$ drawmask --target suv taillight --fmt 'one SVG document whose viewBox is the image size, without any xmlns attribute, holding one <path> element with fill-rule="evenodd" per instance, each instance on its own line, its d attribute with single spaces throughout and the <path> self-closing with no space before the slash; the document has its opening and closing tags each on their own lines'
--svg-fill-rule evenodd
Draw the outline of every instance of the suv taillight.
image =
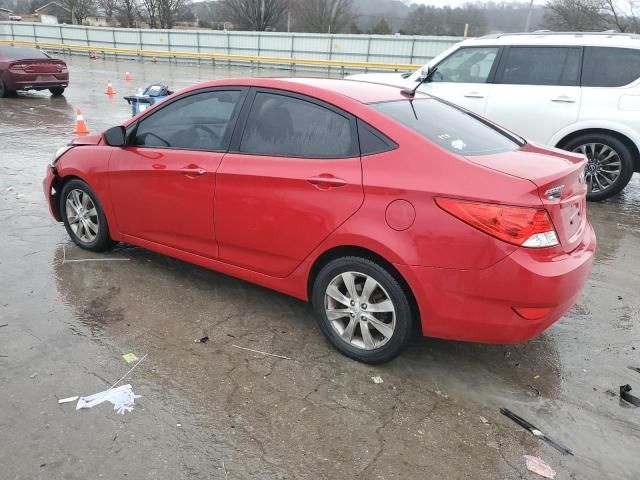
<svg viewBox="0 0 640 480">
<path fill-rule="evenodd" d="M 553 224 L 546 210 L 539 208 L 533 208 L 484 203 L 445 198 L 436 198 L 435 201 L 440 208 L 464 222 L 488 234 L 506 242 L 520 246 L 534 248 L 540 248 L 558 245 L 559 241 Z"/>
</svg>

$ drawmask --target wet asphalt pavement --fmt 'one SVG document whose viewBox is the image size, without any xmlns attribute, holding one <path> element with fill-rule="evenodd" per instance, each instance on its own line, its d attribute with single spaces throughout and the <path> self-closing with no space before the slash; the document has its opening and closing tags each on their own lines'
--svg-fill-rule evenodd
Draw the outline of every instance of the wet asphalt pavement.
<svg viewBox="0 0 640 480">
<path fill-rule="evenodd" d="M 334 351 L 321 335 L 306 304 L 262 288 L 141 249 L 124 246 L 104 255 L 79 250 L 50 216 L 40 188 L 46 165 L 57 148 L 67 143 L 74 123 L 74 108 L 81 107 L 91 132 L 97 132 L 128 119 L 131 110 L 121 96 L 159 79 L 176 89 L 205 79 L 252 74 L 251 70 L 70 58 L 71 87 L 61 99 L 42 92 L 0 100 L 0 323 L 0 370 L 0 478 L 5 479 L 411 479 L 415 478 L 526 479 L 542 478 L 527 471 L 522 454 L 538 455 L 557 471 L 557 479 L 637 479 L 640 474 L 640 409 L 627 406 L 616 396 L 620 385 L 629 383 L 640 397 L 640 374 L 626 368 L 640 365 L 640 179 L 637 173 L 625 192 L 608 202 L 589 205 L 589 214 L 599 240 L 596 263 L 580 302 L 565 318 L 535 340 L 516 346 L 491 346 L 417 338 L 404 355 L 389 364 L 373 367 L 353 362 Z M 74 403 L 59 405 L 57 399 L 105 390 L 131 367 L 120 357 L 128 351 L 147 358 L 126 379 L 139 397 L 132 413 L 118 416 L 109 403 L 77 412 Z M 575 457 L 564 456 L 498 413 L 501 406 L 511 409 L 575 452 Z M 113 80 L 118 95 L 112 99 L 103 94 L 107 79 Z M 232 344 L 285 356 L 290 360 L 247 352 Z M 62 262 L 90 258 L 125 258 L 129 261 Z M 285 75 L 289 72 L 260 69 L 252 73 Z M 121 80 L 126 69 L 135 79 L 128 84 Z M 206 343 L 193 343 L 205 334 L 211 339 Z M 372 376 L 380 376 L 385 383 L 373 383 Z"/>
</svg>

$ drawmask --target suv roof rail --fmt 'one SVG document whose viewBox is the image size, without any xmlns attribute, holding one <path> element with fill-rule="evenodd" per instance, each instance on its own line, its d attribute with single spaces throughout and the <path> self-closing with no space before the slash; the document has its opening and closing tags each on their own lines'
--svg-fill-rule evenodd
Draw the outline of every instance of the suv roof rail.
<svg viewBox="0 0 640 480">
<path fill-rule="evenodd" d="M 586 32 L 582 31 L 574 32 L 558 32 L 550 30 L 537 30 L 532 32 L 497 33 L 478 37 L 481 39 L 493 39 L 508 36 L 542 36 L 546 35 L 571 36 L 581 37 L 582 36 L 625 36 L 631 38 L 640 38 L 640 35 L 636 34 L 614 31 L 616 30 L 611 30 L 596 32 Z"/>
</svg>

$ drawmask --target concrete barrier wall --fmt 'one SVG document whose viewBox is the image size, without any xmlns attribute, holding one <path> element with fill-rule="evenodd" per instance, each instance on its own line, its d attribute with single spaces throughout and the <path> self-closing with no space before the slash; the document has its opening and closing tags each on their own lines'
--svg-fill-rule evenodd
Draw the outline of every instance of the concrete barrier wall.
<svg viewBox="0 0 640 480">
<path fill-rule="evenodd" d="M 452 45 L 463 39 L 458 37 L 370 35 L 340 35 L 296 33 L 199 30 L 177 30 L 133 29 L 61 25 L 21 22 L 0 22 L 0 39 L 48 44 L 81 45 L 87 47 L 145 51 L 208 54 L 216 55 L 290 58 L 337 62 L 357 62 L 396 65 L 405 69 L 409 65 L 422 65 Z"/>
</svg>

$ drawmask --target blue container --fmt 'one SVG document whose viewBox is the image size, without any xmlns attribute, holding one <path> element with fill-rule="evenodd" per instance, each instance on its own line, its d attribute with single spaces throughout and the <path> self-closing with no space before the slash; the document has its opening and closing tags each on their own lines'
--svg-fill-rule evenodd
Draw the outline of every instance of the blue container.
<svg viewBox="0 0 640 480">
<path fill-rule="evenodd" d="M 145 90 L 140 89 L 137 95 L 131 96 L 125 96 L 124 99 L 131 105 L 132 111 L 132 117 L 143 111 L 150 106 L 165 98 L 173 93 L 169 90 L 167 85 L 161 84 L 153 84 L 144 89 Z"/>
</svg>

